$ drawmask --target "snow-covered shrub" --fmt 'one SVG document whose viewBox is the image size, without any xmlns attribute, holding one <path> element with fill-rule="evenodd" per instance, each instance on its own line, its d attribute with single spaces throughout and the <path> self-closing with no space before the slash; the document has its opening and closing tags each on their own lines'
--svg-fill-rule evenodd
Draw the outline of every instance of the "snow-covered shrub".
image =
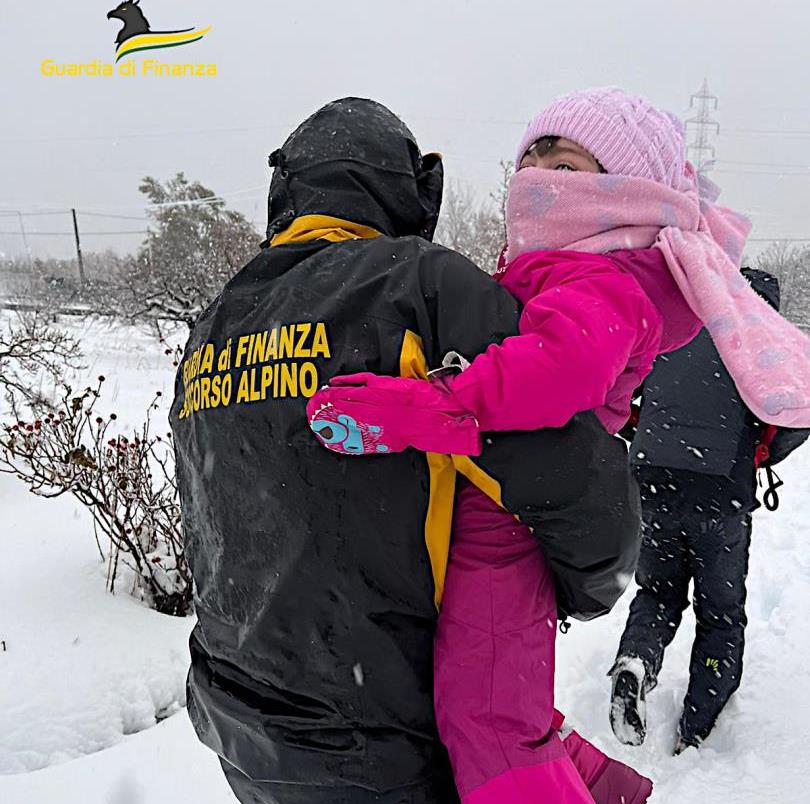
<svg viewBox="0 0 810 804">
<path fill-rule="evenodd" d="M 77 341 L 62 330 L 54 327 L 44 314 L 27 312 L 10 317 L 0 328 L 0 389 L 11 407 L 22 403 L 42 407 L 48 403 L 39 391 L 39 383 L 43 376 L 53 381 L 59 381 L 66 371 L 80 368 L 80 353 Z"/>
<path fill-rule="evenodd" d="M 794 244 L 783 241 L 773 243 L 759 254 L 756 266 L 773 274 L 778 278 L 780 285 L 781 304 L 780 311 L 785 317 L 805 330 L 810 332 L 810 247 L 806 244 Z"/>
<path fill-rule="evenodd" d="M 179 498 L 174 473 L 174 456 L 170 432 L 163 435 L 153 432 L 152 413 L 159 409 L 159 392 L 149 405 L 144 424 L 129 436 L 114 433 L 117 415 L 99 416 L 95 411 L 105 379 L 102 375 L 95 386 L 76 394 L 65 384 L 60 402 L 50 407 L 31 406 L 34 418 L 5 425 L 0 436 L 0 471 L 12 474 L 25 482 L 31 492 L 45 498 L 70 494 L 91 511 L 99 550 L 108 563 L 107 586 L 113 592 L 123 564 L 134 572 L 134 591 L 159 612 L 179 616 L 188 614 L 191 607 L 191 574 L 185 557 L 180 522 Z M 106 555 L 101 541 L 109 543 Z"/>
</svg>

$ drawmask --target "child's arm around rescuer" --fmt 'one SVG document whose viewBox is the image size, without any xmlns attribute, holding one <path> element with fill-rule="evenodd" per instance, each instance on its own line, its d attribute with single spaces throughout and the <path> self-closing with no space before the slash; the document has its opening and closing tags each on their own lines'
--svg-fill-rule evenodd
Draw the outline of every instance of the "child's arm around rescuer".
<svg viewBox="0 0 810 804">
<path fill-rule="evenodd" d="M 669 275 L 663 257 L 657 249 L 639 249 L 631 251 L 597 254 L 563 251 L 536 251 L 519 256 L 497 278 L 524 305 L 519 334 L 490 347 L 459 375 L 433 383 L 363 374 L 341 378 L 314 396 L 308 408 L 310 419 L 327 405 L 366 424 L 384 426 L 386 443 L 392 453 L 411 446 L 427 451 L 479 454 L 480 437 L 462 445 L 447 437 L 453 428 L 436 425 L 445 417 L 448 425 L 466 417 L 479 433 L 490 430 L 527 430 L 562 426 L 577 412 L 594 409 L 608 430 L 616 432 L 628 418 L 631 394 L 648 373 L 657 354 L 682 346 L 698 331 L 700 323 L 689 310 Z M 657 305 L 647 294 L 652 286 Z M 635 277 L 644 275 L 646 289 Z"/>
</svg>

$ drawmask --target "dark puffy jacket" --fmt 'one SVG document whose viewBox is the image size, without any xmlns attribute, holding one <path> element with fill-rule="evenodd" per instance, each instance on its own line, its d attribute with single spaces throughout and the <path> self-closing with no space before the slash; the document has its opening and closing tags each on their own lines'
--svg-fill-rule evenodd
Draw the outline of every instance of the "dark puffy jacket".
<svg viewBox="0 0 810 804">
<path fill-rule="evenodd" d="M 755 449 L 763 428 L 744 404 L 707 331 L 703 329 L 692 342 L 673 353 L 659 357 L 644 384 L 641 410 L 636 432 L 630 450 L 631 463 L 643 477 L 647 469 L 659 468 L 717 476 L 732 480 L 741 495 L 753 495 L 755 468 L 754 463 Z M 744 269 L 743 273 L 756 291 L 775 308 L 779 308 L 779 287 L 777 279 L 764 271 Z M 774 443 L 774 453 L 783 450 L 778 445 L 808 437 L 805 431 L 779 430 Z"/>
<path fill-rule="evenodd" d="M 377 458 L 344 458 L 324 450 L 307 427 L 305 401 L 334 375 L 363 371 L 421 377 L 451 350 L 470 356 L 517 331 L 519 311 L 511 296 L 465 259 L 418 236 L 432 234 L 441 194 L 440 162 L 421 157 L 411 134 L 391 113 L 373 102 L 350 99 L 330 104 L 304 123 L 274 156 L 268 237 L 299 241 L 266 247 L 229 282 L 192 331 L 179 372 L 171 417 L 187 547 L 193 571 L 198 622 L 190 638 L 189 712 L 200 739 L 252 779 L 331 786 L 355 785 L 381 792 L 450 772 L 435 728 L 432 697 L 432 644 L 448 552 L 456 470 L 450 458 L 409 452 Z M 461 467 L 537 530 L 556 570 L 566 610 L 587 618 L 610 609 L 631 572 L 638 548 L 639 501 L 622 446 L 606 434 L 592 414 L 584 414 L 557 431 L 493 436 L 482 457 Z M 348 243 L 327 240 L 359 226 L 375 229 Z"/>
<path fill-rule="evenodd" d="M 774 466 L 782 461 L 796 449 L 804 444 L 810 437 L 810 429 L 784 428 L 777 428 L 776 432 L 769 446 L 767 458 L 764 459 L 761 466 Z"/>
</svg>

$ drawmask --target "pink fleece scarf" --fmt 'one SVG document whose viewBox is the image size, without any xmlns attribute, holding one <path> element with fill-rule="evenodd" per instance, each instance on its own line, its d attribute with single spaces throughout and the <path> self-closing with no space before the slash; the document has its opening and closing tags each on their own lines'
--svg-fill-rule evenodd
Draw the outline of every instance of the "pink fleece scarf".
<svg viewBox="0 0 810 804">
<path fill-rule="evenodd" d="M 647 179 L 613 175 L 526 168 L 517 172 L 510 182 L 507 209 L 508 262 L 527 251 L 561 249 L 600 253 L 622 249 L 659 247 L 688 305 L 706 326 L 747 407 L 763 422 L 790 427 L 810 427 L 810 339 L 755 294 L 739 270 L 750 223 L 745 217 L 716 204 L 717 187 L 703 177 L 699 180 L 691 164 L 680 191 Z"/>
</svg>

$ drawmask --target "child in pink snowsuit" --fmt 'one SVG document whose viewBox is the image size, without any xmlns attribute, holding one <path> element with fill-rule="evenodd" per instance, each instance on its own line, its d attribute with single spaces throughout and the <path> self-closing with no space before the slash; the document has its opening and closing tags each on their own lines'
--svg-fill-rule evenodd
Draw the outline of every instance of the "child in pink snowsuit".
<svg viewBox="0 0 810 804">
<path fill-rule="evenodd" d="M 810 348 L 808 340 L 761 301 L 738 273 L 748 223 L 738 215 L 714 205 L 715 196 L 685 159 L 682 129 L 672 117 L 617 89 L 584 91 L 558 100 L 532 121 L 522 141 L 507 204 L 508 252 L 497 277 L 524 305 L 519 335 L 492 346 L 457 376 L 432 383 L 364 374 L 338 380 L 310 401 L 311 414 L 328 405 L 374 431 L 388 452 L 412 446 L 432 453 L 479 454 L 481 431 L 561 427 L 578 411 L 594 410 L 608 430 L 615 433 L 628 419 L 631 395 L 650 370 L 656 355 L 685 345 L 705 322 L 747 405 L 765 421 L 792 426 L 810 425 Z M 440 734 L 449 751 L 463 804 L 528 802 L 641 804 L 650 795 L 650 781 L 603 755 L 574 732 L 563 738 L 553 704 L 554 644 L 557 611 L 576 617 L 565 588 L 555 589 L 552 569 L 537 546 L 544 534 L 534 534 L 471 484 L 458 490 L 451 554 L 436 642 L 435 701 Z"/>
</svg>

